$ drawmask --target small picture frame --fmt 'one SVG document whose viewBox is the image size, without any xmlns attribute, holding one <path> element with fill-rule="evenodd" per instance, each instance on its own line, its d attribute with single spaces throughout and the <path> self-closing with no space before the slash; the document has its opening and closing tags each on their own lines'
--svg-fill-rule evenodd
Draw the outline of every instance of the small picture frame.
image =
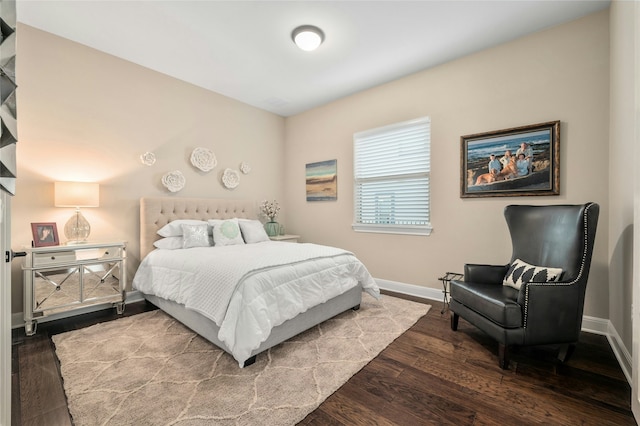
<svg viewBox="0 0 640 426">
<path fill-rule="evenodd" d="M 38 247 L 55 246 L 59 245 L 59 240 L 56 223 L 50 222 L 44 223 L 31 223 L 32 234 L 33 238 L 33 246 Z"/>
</svg>

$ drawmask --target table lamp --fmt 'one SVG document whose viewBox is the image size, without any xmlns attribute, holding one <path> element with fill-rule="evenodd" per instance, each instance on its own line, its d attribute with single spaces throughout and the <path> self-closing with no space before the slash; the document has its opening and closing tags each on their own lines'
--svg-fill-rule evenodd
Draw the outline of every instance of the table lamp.
<svg viewBox="0 0 640 426">
<path fill-rule="evenodd" d="M 66 223 L 64 229 L 64 233 L 68 240 L 67 244 L 80 244 L 86 242 L 91 230 L 90 224 L 80 211 L 80 207 L 99 207 L 99 183 L 73 182 L 54 182 L 55 207 L 75 207 L 75 213 Z"/>
</svg>

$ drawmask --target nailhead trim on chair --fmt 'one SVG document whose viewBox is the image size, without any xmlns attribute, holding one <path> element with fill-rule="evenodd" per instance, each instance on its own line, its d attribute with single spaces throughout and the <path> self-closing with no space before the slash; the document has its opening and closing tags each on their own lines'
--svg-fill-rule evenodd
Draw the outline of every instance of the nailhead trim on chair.
<svg viewBox="0 0 640 426">
<path fill-rule="evenodd" d="M 551 284 L 547 283 L 535 283 L 531 282 L 526 285 L 524 315 L 523 328 L 527 328 L 528 311 L 529 293 L 529 286 L 533 285 L 560 286 L 565 286 L 572 285 L 579 281 L 584 271 L 585 263 L 588 250 L 588 222 L 587 218 L 588 212 L 593 203 L 591 203 L 586 206 L 583 216 L 584 230 L 584 240 L 585 238 L 584 250 L 580 268 L 579 273 L 575 280 L 571 282 L 567 283 L 555 283 Z"/>
</svg>

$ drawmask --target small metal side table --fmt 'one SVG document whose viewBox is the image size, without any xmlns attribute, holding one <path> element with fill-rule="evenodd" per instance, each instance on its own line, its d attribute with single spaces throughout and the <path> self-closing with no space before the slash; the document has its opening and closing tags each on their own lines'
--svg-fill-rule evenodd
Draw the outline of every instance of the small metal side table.
<svg viewBox="0 0 640 426">
<path fill-rule="evenodd" d="M 443 289 L 443 307 L 440 314 L 444 314 L 445 310 L 449 308 L 449 302 L 448 298 L 450 281 L 454 280 L 458 280 L 463 278 L 463 274 L 450 272 L 446 272 L 444 276 L 437 279 L 442 281 Z"/>
</svg>

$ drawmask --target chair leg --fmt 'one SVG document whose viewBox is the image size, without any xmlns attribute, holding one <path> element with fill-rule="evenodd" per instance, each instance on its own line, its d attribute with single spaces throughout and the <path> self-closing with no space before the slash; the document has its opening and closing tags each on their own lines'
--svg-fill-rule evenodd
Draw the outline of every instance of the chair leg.
<svg viewBox="0 0 640 426">
<path fill-rule="evenodd" d="M 559 361 L 563 363 L 567 362 L 573 353 L 575 349 L 575 344 L 566 344 L 561 346 L 559 352 L 558 357 Z"/>
<path fill-rule="evenodd" d="M 459 318 L 459 315 L 451 311 L 450 322 L 451 328 L 453 331 L 457 331 Z"/>
<path fill-rule="evenodd" d="M 504 370 L 508 369 L 509 363 L 509 351 L 508 346 L 504 345 L 506 344 L 499 343 L 498 352 L 498 359 L 500 368 L 504 369 Z"/>
</svg>

